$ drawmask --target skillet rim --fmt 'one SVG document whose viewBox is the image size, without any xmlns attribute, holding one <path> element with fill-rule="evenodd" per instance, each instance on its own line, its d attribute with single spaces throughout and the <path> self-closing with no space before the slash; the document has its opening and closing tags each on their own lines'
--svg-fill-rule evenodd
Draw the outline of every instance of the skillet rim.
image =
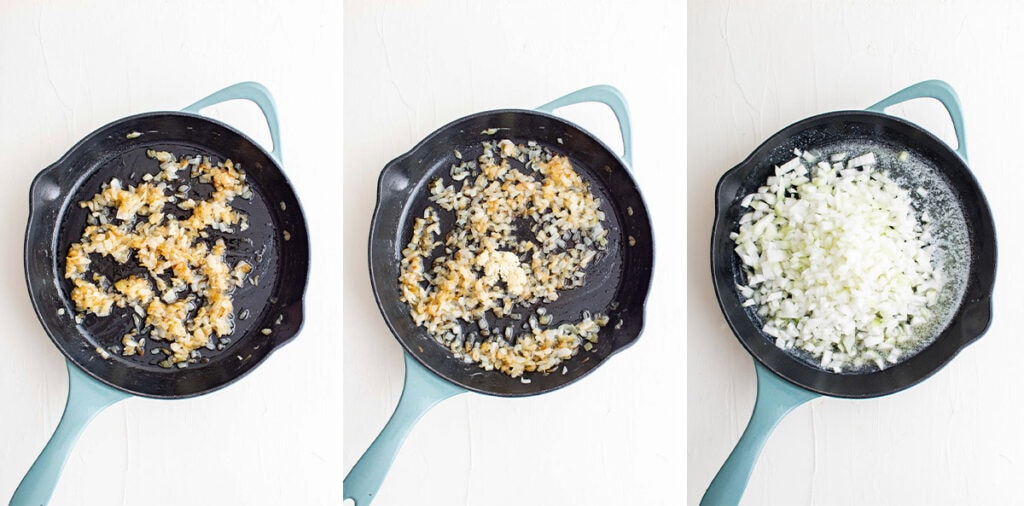
<svg viewBox="0 0 1024 506">
<path fill-rule="evenodd" d="M 457 118 L 432 131 L 408 150 L 387 163 L 378 175 L 376 198 L 369 229 L 368 259 L 371 288 L 379 311 L 393 338 L 399 342 L 406 354 L 410 355 L 435 376 L 466 390 L 498 397 L 523 397 L 542 394 L 561 389 L 578 381 L 600 367 L 607 359 L 632 345 L 639 339 L 646 321 L 646 307 L 654 270 L 654 247 L 653 229 L 647 205 L 632 173 L 632 168 L 613 150 L 599 138 L 577 124 L 555 115 L 536 110 L 512 108 L 504 108 L 478 112 Z M 380 230 L 379 214 L 386 199 L 386 182 L 391 174 L 399 165 L 421 149 L 429 147 L 439 137 L 467 121 L 501 114 L 521 114 L 540 117 L 562 124 L 578 131 L 600 147 L 620 168 L 630 183 L 629 191 L 634 192 L 643 210 L 634 210 L 634 216 L 640 216 L 650 244 L 645 250 L 646 275 L 642 281 L 635 313 L 631 313 L 631 319 L 637 321 L 627 340 L 615 339 L 609 352 L 600 358 L 596 364 L 584 372 L 547 388 L 531 389 L 525 392 L 501 392 L 483 388 L 472 383 L 456 381 L 444 374 L 429 361 L 422 358 L 400 334 L 384 309 L 384 304 L 405 304 L 395 300 L 383 300 L 379 288 L 384 280 L 379 280 L 374 268 L 374 245 L 380 241 L 379 236 L 385 232 Z M 420 181 L 409 185 L 415 187 Z M 448 360 L 456 360 L 449 355 Z"/>
<path fill-rule="evenodd" d="M 95 380 L 114 389 L 136 396 L 158 399 L 180 399 L 200 396 L 222 389 L 240 380 L 262 364 L 278 349 L 297 337 L 305 322 L 304 299 L 309 277 L 310 255 L 308 225 L 297 194 L 283 167 L 283 162 L 246 134 L 226 123 L 200 114 L 184 111 L 148 111 L 118 118 L 99 127 L 84 136 L 55 161 L 37 173 L 33 178 L 29 188 L 29 210 L 24 241 L 24 274 L 32 306 L 37 319 L 51 341 L 67 361 Z M 295 300 L 266 304 L 280 308 L 280 314 L 286 315 L 288 321 L 277 327 L 269 339 L 267 352 L 227 380 L 195 391 L 165 394 L 150 392 L 108 379 L 97 373 L 67 350 L 57 335 L 61 329 L 51 328 L 44 310 L 45 284 L 55 281 L 50 278 L 34 282 L 30 274 L 37 263 L 50 272 L 56 272 L 59 254 L 56 250 L 60 232 L 60 223 L 54 224 L 51 232 L 33 232 L 51 223 L 42 221 L 42 214 L 54 210 L 58 219 L 66 213 L 79 188 L 95 172 L 76 174 L 69 163 L 90 146 L 91 141 L 108 136 L 118 126 L 138 120 L 166 116 L 186 121 L 204 122 L 228 131 L 263 154 L 270 163 L 296 204 L 295 209 L 287 209 L 287 216 L 294 216 L 303 229 L 301 234 L 293 233 L 289 243 L 294 256 L 300 259 L 304 265 L 303 274 L 294 281 L 298 283 Z M 45 182 L 56 174 L 71 178 L 70 184 L 58 185 L 62 195 L 58 198 L 50 200 L 43 197 Z M 30 239 L 37 235 L 47 238 L 47 250 L 55 256 L 48 261 L 40 255 L 32 255 Z M 267 206 L 274 217 L 286 213 L 275 206 Z M 189 368 L 167 372 L 174 375 L 188 374 Z M 73 338 L 86 339 L 85 334 L 79 330 Z M 129 370 L 138 368 L 125 364 Z"/>
<path fill-rule="evenodd" d="M 797 121 L 777 131 L 760 144 L 744 159 L 721 176 L 715 188 L 715 212 L 710 244 L 712 282 L 719 307 L 733 334 L 748 354 L 778 377 L 801 388 L 826 396 L 846 398 L 864 398 L 884 396 L 910 388 L 941 370 L 969 345 L 981 337 L 991 325 L 993 293 L 998 256 L 994 221 L 988 201 L 967 162 L 946 143 L 919 125 L 892 115 L 867 110 L 841 110 L 817 114 Z M 760 334 L 745 337 L 740 325 L 756 326 L 747 312 L 734 307 L 725 297 L 730 293 L 735 295 L 730 279 L 723 279 L 718 273 L 733 272 L 731 246 L 725 252 L 720 250 L 731 243 L 727 236 L 735 223 L 726 223 L 726 215 L 736 200 L 735 195 L 727 195 L 725 188 L 751 172 L 772 150 L 817 124 L 846 121 L 856 119 L 892 124 L 922 136 L 946 157 L 956 160 L 956 168 L 940 168 L 942 175 L 958 170 L 970 186 L 964 191 L 976 194 L 979 201 L 971 203 L 978 209 L 980 221 L 974 222 L 968 218 L 972 257 L 966 285 L 960 302 L 950 322 L 930 344 L 910 358 L 882 371 L 853 375 L 842 375 L 818 369 L 777 348 Z M 935 345 L 940 340 L 950 341 L 954 346 L 947 348 L 935 366 L 900 377 L 887 386 L 877 386 L 879 374 L 909 371 L 914 358 Z M 851 378 L 842 389 L 823 387 L 820 382 L 832 382 L 838 377 Z M 802 372 L 817 382 L 809 382 L 794 376 L 793 371 Z M 976 258 L 975 242 L 981 243 L 983 256 Z M 769 346 L 755 348 L 753 341 L 764 340 Z M 955 193 L 962 207 L 966 203 Z"/>
</svg>

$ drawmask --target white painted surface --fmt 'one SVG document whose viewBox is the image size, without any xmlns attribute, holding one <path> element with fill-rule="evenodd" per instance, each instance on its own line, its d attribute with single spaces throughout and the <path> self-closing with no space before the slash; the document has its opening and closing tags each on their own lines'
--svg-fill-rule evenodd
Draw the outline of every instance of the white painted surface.
<svg viewBox="0 0 1024 506">
<path fill-rule="evenodd" d="M 15 0 L 0 2 L 0 159 L 5 181 L 0 187 L 0 234 L 10 239 L 0 250 L 0 319 L 5 322 L 0 386 L 3 414 L 0 418 L 0 501 L 6 502 L 54 429 L 62 413 L 67 386 L 64 359 L 35 319 L 23 280 L 22 241 L 27 215 L 27 194 L 31 178 L 94 129 L 116 119 L 139 112 L 178 109 L 226 85 L 245 80 L 261 81 L 273 92 L 279 109 L 285 169 L 303 204 L 314 248 L 303 332 L 242 381 L 216 393 L 190 400 L 162 401 L 134 398 L 109 407 L 88 426 L 72 453 L 53 499 L 53 505 L 268 504 L 338 504 L 341 493 L 341 466 L 340 273 L 340 158 L 329 153 L 341 145 L 341 8 L 338 2 L 244 2 L 42 2 Z M 269 135 L 255 105 L 232 102 L 207 112 L 269 144 Z M 168 436 L 181 433 L 180 443 L 169 443 Z"/>
<path fill-rule="evenodd" d="M 1024 466 L 1024 440 L 1020 437 L 1024 408 L 1020 395 L 1019 352 L 1022 266 L 1013 256 L 1023 245 L 1019 225 L 1019 127 L 1024 104 L 1019 100 L 1024 36 L 1018 25 L 1024 13 L 1017 2 L 776 2 L 691 0 L 688 12 L 688 329 L 688 502 L 695 505 L 748 422 L 756 388 L 751 359 L 728 329 L 715 301 L 709 273 L 708 246 L 713 215 L 712 192 L 720 175 L 746 157 L 763 140 L 792 122 L 825 111 L 864 108 L 909 84 L 937 77 L 952 83 L 963 101 L 971 166 L 989 199 L 996 221 L 1001 256 L 994 298 L 994 322 L 988 333 L 927 382 L 890 397 L 861 401 L 818 399 L 793 411 L 770 437 L 751 480 L 742 504 L 917 505 L 966 504 L 1021 504 L 1024 492 L 1017 484 Z M 952 140 L 952 128 L 937 101 L 923 101 L 891 110 Z"/>
<path fill-rule="evenodd" d="M 684 358 L 682 273 L 683 151 L 685 132 L 683 105 L 684 11 L 678 2 L 390 2 L 352 1 L 345 8 L 345 410 L 345 470 L 349 470 L 391 416 L 402 386 L 404 368 L 401 348 L 386 327 L 374 303 L 368 279 L 366 239 L 374 203 L 377 176 L 386 163 L 447 122 L 471 113 L 498 108 L 531 108 L 576 89 L 601 82 L 618 86 L 629 100 L 634 125 L 635 175 L 651 210 L 657 244 L 656 277 L 649 299 L 647 328 L 638 342 L 574 385 L 547 395 L 511 400 L 466 393 L 443 402 L 427 413 L 412 431 L 382 487 L 375 505 L 566 505 L 678 504 L 683 498 Z M 621 146 L 613 117 L 606 107 L 596 105 L 565 109 L 565 114 L 614 146 Z"/>
</svg>

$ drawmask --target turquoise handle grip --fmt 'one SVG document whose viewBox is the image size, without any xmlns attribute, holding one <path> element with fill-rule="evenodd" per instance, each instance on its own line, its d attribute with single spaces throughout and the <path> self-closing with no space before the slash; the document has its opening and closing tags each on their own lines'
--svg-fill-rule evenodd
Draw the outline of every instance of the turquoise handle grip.
<svg viewBox="0 0 1024 506">
<path fill-rule="evenodd" d="M 257 105 L 265 117 L 270 133 L 273 146 L 272 153 L 279 163 L 283 161 L 282 157 L 278 118 L 275 104 L 272 96 L 267 88 L 257 82 L 241 82 L 218 91 L 184 108 L 183 111 L 198 114 L 201 109 L 227 101 L 239 99 L 249 100 Z"/>
<path fill-rule="evenodd" d="M 611 109 L 617 118 L 623 142 L 623 151 L 622 158 L 631 168 L 632 164 L 632 147 L 631 126 L 628 108 L 625 98 L 619 90 L 609 85 L 595 85 L 571 93 L 540 106 L 536 110 L 552 114 L 554 109 L 585 102 L 596 102 L 605 104 Z"/>
<path fill-rule="evenodd" d="M 755 360 L 755 367 L 757 378 L 757 396 L 753 412 L 747 427 L 736 446 L 707 489 L 700 503 L 704 506 L 737 505 L 741 499 L 758 457 L 769 435 L 782 418 L 796 407 L 819 396 L 819 394 L 800 388 L 777 376 Z"/>
<path fill-rule="evenodd" d="M 952 121 L 958 144 L 956 151 L 964 161 L 968 162 L 967 147 L 964 129 L 964 122 L 961 107 L 957 93 L 948 83 L 940 80 L 928 80 L 907 87 L 895 93 L 889 97 L 867 108 L 867 110 L 881 113 L 887 108 L 900 103 L 919 98 L 932 98 L 938 100 L 946 109 Z"/>
<path fill-rule="evenodd" d="M 76 366 L 68 362 L 69 386 L 67 401 L 64 413 L 54 433 L 17 488 L 10 502 L 10 506 L 40 506 L 49 502 L 71 450 L 84 428 L 98 413 L 108 406 L 131 395 L 101 383 L 84 373 Z"/>
<path fill-rule="evenodd" d="M 431 372 L 406 353 L 405 357 L 406 371 L 403 391 L 396 410 L 381 432 L 347 475 L 343 483 L 345 499 L 354 499 L 356 506 L 366 506 L 372 502 L 408 433 L 420 418 L 432 407 L 443 400 L 466 391 Z"/>
</svg>

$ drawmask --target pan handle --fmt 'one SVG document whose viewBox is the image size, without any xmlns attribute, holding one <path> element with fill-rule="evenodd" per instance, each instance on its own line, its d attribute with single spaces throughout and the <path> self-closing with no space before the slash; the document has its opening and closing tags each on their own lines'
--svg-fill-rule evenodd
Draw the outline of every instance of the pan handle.
<svg viewBox="0 0 1024 506">
<path fill-rule="evenodd" d="M 346 476 L 343 483 L 344 499 L 352 499 L 357 506 L 366 506 L 372 502 L 407 435 L 418 420 L 432 407 L 443 400 L 467 391 L 445 380 L 426 368 L 405 352 L 406 373 L 402 395 L 393 415 L 381 432 Z"/>
<path fill-rule="evenodd" d="M 631 126 L 627 103 L 625 98 L 619 90 L 609 85 L 594 85 L 571 93 L 540 106 L 535 109 L 549 114 L 553 114 L 554 109 L 585 102 L 596 102 L 605 104 L 611 109 L 617 118 L 623 142 L 623 150 L 622 157 L 628 166 L 632 167 L 632 147 Z"/>
<path fill-rule="evenodd" d="M 101 411 L 108 406 L 131 395 L 106 385 L 90 377 L 68 361 L 69 388 L 65 410 L 61 419 L 51 438 L 19 485 L 10 501 L 11 506 L 36 506 L 48 503 L 59 480 L 63 468 L 76 441 L 87 424 Z"/>
<path fill-rule="evenodd" d="M 960 103 L 957 93 L 948 83 L 940 80 L 928 80 L 907 87 L 897 92 L 885 99 L 867 108 L 867 110 L 882 113 L 887 108 L 903 102 L 919 98 L 932 98 L 941 102 L 946 109 L 952 121 L 957 139 L 957 146 L 956 151 L 964 161 L 968 162 L 967 147 L 964 129 L 964 122 Z"/>
<path fill-rule="evenodd" d="M 774 374 L 755 360 L 755 367 L 757 378 L 757 396 L 753 412 L 746 428 L 736 446 L 707 489 L 700 503 L 701 506 L 735 505 L 739 503 L 760 453 L 769 435 L 782 418 L 796 407 L 820 395 L 798 387 Z"/>
<path fill-rule="evenodd" d="M 260 83 L 250 81 L 235 84 L 218 91 L 184 108 L 183 111 L 198 114 L 201 109 L 220 103 L 232 100 L 241 99 L 248 100 L 256 104 L 262 112 L 266 120 L 270 133 L 273 146 L 272 154 L 279 163 L 283 161 L 282 157 L 279 127 L 275 103 L 268 89 Z"/>
</svg>

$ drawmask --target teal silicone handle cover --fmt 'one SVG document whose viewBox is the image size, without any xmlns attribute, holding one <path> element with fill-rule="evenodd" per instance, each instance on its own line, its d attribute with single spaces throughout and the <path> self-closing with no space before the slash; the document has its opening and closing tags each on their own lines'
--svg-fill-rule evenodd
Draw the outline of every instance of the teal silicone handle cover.
<svg viewBox="0 0 1024 506">
<path fill-rule="evenodd" d="M 955 150 L 966 163 L 968 161 L 967 148 L 962 111 L 958 96 L 954 89 L 946 82 L 939 80 L 928 80 L 907 87 L 899 91 L 877 103 L 867 108 L 867 110 L 881 113 L 887 108 L 900 103 L 920 98 L 932 98 L 937 100 L 944 106 L 952 121 L 958 144 Z"/>
<path fill-rule="evenodd" d="M 755 360 L 755 367 L 757 379 L 757 395 L 754 409 L 746 429 L 733 450 L 709 486 L 700 502 L 701 506 L 714 506 L 737 505 L 746 487 L 758 457 L 769 435 L 784 416 L 798 406 L 821 395 L 796 386 L 777 376 Z"/>
<path fill-rule="evenodd" d="M 241 82 L 218 91 L 184 108 L 183 111 L 198 114 L 201 109 L 220 103 L 238 99 L 251 101 L 259 107 L 265 117 L 270 133 L 273 146 L 272 153 L 279 163 L 283 161 L 282 157 L 278 118 L 275 104 L 272 96 L 267 88 L 257 82 Z"/>
<path fill-rule="evenodd" d="M 628 166 L 632 167 L 632 145 L 631 126 L 627 103 L 621 92 L 617 89 L 608 85 L 594 85 L 571 93 L 540 106 L 536 110 L 552 114 L 554 109 L 585 102 L 596 102 L 605 104 L 611 109 L 617 118 L 623 142 L 623 151 L 622 158 Z"/>
<path fill-rule="evenodd" d="M 450 397 L 468 391 L 451 383 L 430 371 L 406 353 L 405 358 L 406 371 L 403 391 L 394 413 L 381 432 L 349 472 L 343 483 L 345 499 L 354 499 L 356 506 L 366 506 L 372 502 L 405 439 L 418 420 L 432 407 L 441 401 Z"/>
<path fill-rule="evenodd" d="M 69 387 L 65 410 L 59 423 L 50 439 L 17 488 L 10 502 L 10 506 L 40 506 L 48 503 L 54 491 L 64 466 L 75 443 L 83 430 L 96 415 L 110 405 L 131 395 L 108 386 L 89 376 L 68 361 Z"/>
</svg>

